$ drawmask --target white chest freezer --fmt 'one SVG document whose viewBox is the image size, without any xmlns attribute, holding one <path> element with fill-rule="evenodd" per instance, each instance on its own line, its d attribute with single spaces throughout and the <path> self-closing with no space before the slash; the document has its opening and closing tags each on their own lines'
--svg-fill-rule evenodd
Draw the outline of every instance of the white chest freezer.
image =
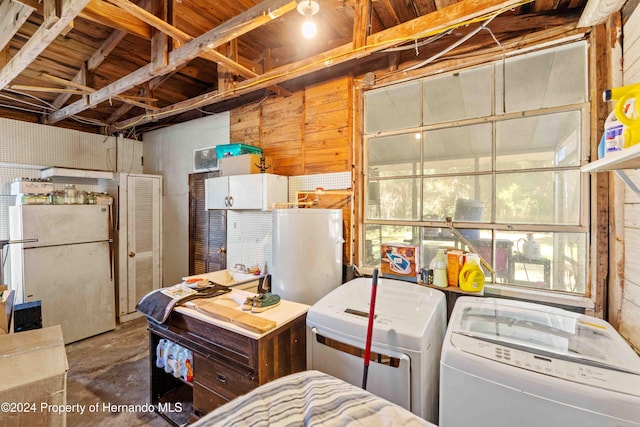
<svg viewBox="0 0 640 427">
<path fill-rule="evenodd" d="M 640 426 L 640 359 L 611 325 L 600 319 L 538 304 L 492 298 L 460 297 L 452 312 L 442 351 L 440 383 L 440 427 L 474 426 L 479 427 L 523 427 L 574 426 L 579 427 L 614 426 Z"/>
<path fill-rule="evenodd" d="M 380 278 L 378 283 L 371 351 L 371 360 L 368 373 L 367 390 L 407 409 L 430 422 L 437 424 L 439 360 L 442 342 L 446 329 L 446 304 L 443 292 L 402 281 Z M 363 357 L 366 339 L 371 291 L 371 278 L 357 278 L 338 287 L 311 306 L 307 314 L 307 368 L 324 372 L 358 386 L 362 385 L 364 365 Z"/>
</svg>

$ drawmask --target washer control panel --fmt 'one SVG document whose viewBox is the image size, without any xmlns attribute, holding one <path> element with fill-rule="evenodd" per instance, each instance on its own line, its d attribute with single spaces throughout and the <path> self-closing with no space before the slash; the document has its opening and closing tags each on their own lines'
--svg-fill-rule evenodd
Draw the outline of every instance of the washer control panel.
<svg viewBox="0 0 640 427">
<path fill-rule="evenodd" d="M 525 351 L 462 334 L 451 333 L 451 342 L 455 347 L 462 351 L 519 368 L 592 386 L 633 395 L 640 396 L 640 375 L 609 368 L 582 363 L 576 357 L 576 362 L 549 356 L 545 354 L 536 354 L 536 349 L 532 348 L 531 351 Z"/>
</svg>

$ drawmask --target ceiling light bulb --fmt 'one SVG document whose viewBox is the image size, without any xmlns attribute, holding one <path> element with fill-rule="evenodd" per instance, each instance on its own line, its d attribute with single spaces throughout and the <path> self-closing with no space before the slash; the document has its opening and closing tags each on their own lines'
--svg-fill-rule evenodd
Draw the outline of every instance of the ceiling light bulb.
<svg viewBox="0 0 640 427">
<path fill-rule="evenodd" d="M 316 25 L 312 18 L 319 10 L 319 5 L 316 1 L 312 0 L 301 0 L 298 4 L 297 9 L 299 13 L 305 17 L 304 22 L 302 26 L 302 33 L 305 38 L 311 38 L 315 36 L 317 31 Z"/>
<path fill-rule="evenodd" d="M 307 15 L 303 24 L 301 28 L 303 36 L 306 38 L 312 38 L 316 35 L 317 29 L 315 22 L 311 19 L 311 15 Z"/>
</svg>

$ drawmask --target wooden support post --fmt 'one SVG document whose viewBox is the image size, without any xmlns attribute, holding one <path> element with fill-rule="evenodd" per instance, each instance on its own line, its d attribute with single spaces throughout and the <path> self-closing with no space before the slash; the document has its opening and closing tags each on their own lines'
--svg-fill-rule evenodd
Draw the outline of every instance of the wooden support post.
<svg viewBox="0 0 640 427">
<path fill-rule="evenodd" d="M 158 69 L 164 67 L 168 63 L 169 45 L 169 39 L 166 33 L 156 28 L 152 28 L 151 47 L 151 61 L 153 65 L 153 69 Z M 167 0 L 163 0 L 155 2 L 155 15 L 163 21 L 167 20 L 168 13 Z"/>
<path fill-rule="evenodd" d="M 60 0 L 43 0 L 43 7 L 44 19 L 43 24 L 45 28 L 49 29 L 59 20 L 61 11 L 60 4 Z"/>
</svg>

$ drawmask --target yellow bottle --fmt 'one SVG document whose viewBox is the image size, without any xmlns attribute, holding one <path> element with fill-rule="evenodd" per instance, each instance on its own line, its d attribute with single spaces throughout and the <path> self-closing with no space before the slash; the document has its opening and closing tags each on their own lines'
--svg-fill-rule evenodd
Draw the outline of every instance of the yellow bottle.
<svg viewBox="0 0 640 427">
<path fill-rule="evenodd" d="M 614 112 L 617 119 L 626 127 L 623 131 L 623 136 L 625 143 L 625 148 L 634 145 L 640 141 L 640 109 L 640 84 L 636 83 L 621 87 L 605 90 L 603 93 L 603 101 L 616 101 Z"/>
<path fill-rule="evenodd" d="M 479 292 L 483 290 L 485 279 L 484 274 L 479 262 L 479 258 L 477 254 L 469 253 L 466 256 L 466 261 L 459 275 L 459 286 L 461 290 L 468 292 Z"/>
</svg>

